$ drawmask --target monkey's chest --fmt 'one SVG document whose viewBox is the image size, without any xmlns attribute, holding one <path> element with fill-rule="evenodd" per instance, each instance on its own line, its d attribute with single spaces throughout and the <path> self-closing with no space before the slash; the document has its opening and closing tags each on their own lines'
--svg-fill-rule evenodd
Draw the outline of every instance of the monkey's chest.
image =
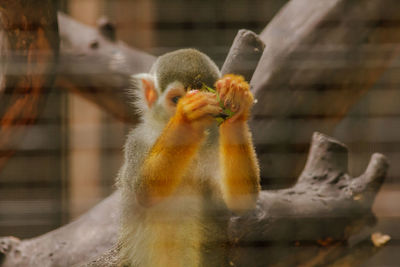
<svg viewBox="0 0 400 267">
<path fill-rule="evenodd" d="M 203 196 L 198 196 L 191 194 L 181 194 L 177 194 L 173 199 L 169 199 L 148 215 L 146 225 L 148 235 L 146 239 L 148 251 L 153 255 L 158 255 L 150 259 L 157 261 L 147 266 L 176 266 L 195 267 L 205 266 L 209 267 L 216 266 L 225 266 L 227 242 L 227 218 L 226 210 L 222 209 L 214 201 Z"/>
<path fill-rule="evenodd" d="M 227 211 L 214 196 L 213 192 L 213 185 L 208 182 L 208 179 L 203 179 L 202 183 L 190 181 L 187 176 L 187 180 L 181 184 L 174 194 L 167 199 L 146 211 L 146 218 L 143 225 L 146 230 L 145 238 L 143 239 L 148 255 L 154 255 L 147 258 L 152 262 L 145 266 L 183 266 L 187 267 L 194 266 L 198 267 L 203 266 L 225 266 L 227 235 Z"/>
<path fill-rule="evenodd" d="M 227 242 L 227 232 L 228 212 L 222 200 L 217 179 L 218 175 L 218 155 L 214 149 L 200 154 L 208 157 L 195 158 L 175 192 L 161 203 L 147 211 L 146 227 L 148 235 L 146 239 L 148 251 L 157 256 L 150 259 L 157 261 L 147 266 L 183 266 L 188 267 L 195 266 L 220 267 L 225 265 Z"/>
</svg>

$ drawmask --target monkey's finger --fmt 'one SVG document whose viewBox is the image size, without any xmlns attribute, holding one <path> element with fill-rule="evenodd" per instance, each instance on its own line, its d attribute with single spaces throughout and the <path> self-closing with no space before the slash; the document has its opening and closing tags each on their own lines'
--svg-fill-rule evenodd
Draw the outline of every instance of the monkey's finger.
<svg viewBox="0 0 400 267">
<path fill-rule="evenodd" d="M 224 106 L 231 109 L 233 104 L 235 103 L 236 92 L 233 90 L 231 90 L 226 94 L 224 102 Z"/>
<path fill-rule="evenodd" d="M 191 90 L 187 92 L 182 98 L 182 102 L 188 102 L 192 100 L 193 99 L 200 97 L 201 95 L 199 90 Z"/>
<path fill-rule="evenodd" d="M 218 106 L 214 106 L 210 105 L 206 107 L 205 107 L 203 111 L 204 112 L 204 116 L 208 116 L 213 118 L 217 116 L 222 112 L 222 108 Z"/>
<path fill-rule="evenodd" d="M 254 97 L 252 93 L 248 90 L 249 91 L 245 91 L 244 94 L 243 98 L 245 99 L 246 103 L 248 106 L 252 106 L 254 102 Z"/>
<path fill-rule="evenodd" d="M 238 112 L 241 106 L 240 102 L 236 99 L 235 99 L 231 105 L 230 108 L 231 111 L 235 113 Z"/>
<path fill-rule="evenodd" d="M 232 81 L 231 77 L 225 77 L 225 76 L 218 81 L 217 80 L 216 87 L 217 91 L 222 97 L 224 96 L 231 85 L 231 81 Z"/>
<path fill-rule="evenodd" d="M 238 83 L 238 90 L 244 93 L 245 92 L 250 92 L 250 85 L 245 81 Z"/>
<path fill-rule="evenodd" d="M 210 99 L 214 99 L 214 101 L 217 101 L 216 98 L 215 94 L 210 94 L 212 95 L 204 94 L 203 92 L 192 96 L 187 97 L 189 98 L 184 98 L 184 103 L 182 104 L 186 107 L 183 109 L 188 110 L 193 109 L 197 107 L 201 107 L 203 105 L 202 102 L 210 102 L 209 98 Z"/>
<path fill-rule="evenodd" d="M 231 81 L 232 83 L 232 78 L 229 76 L 225 76 L 221 79 L 222 82 L 222 86 L 225 87 L 230 87 Z"/>
<path fill-rule="evenodd" d="M 204 97 L 200 99 L 195 101 L 204 101 L 202 100 L 209 101 L 207 102 L 211 104 L 214 103 L 218 103 L 216 94 L 209 92 L 202 92 L 202 97 Z"/>
<path fill-rule="evenodd" d="M 184 111 L 187 113 L 189 113 L 201 108 L 202 108 L 207 105 L 211 105 L 214 106 L 219 107 L 219 104 L 215 96 L 216 95 L 202 95 L 202 96 L 196 99 L 196 100 L 189 103 L 184 106 Z"/>
<path fill-rule="evenodd" d="M 250 91 L 246 90 L 243 91 L 241 91 L 238 98 L 234 99 L 239 102 L 238 103 L 245 108 L 249 108 L 253 105 L 254 99 Z"/>
<path fill-rule="evenodd" d="M 216 89 L 218 93 L 221 96 L 219 97 L 223 97 L 225 94 L 228 88 L 227 84 L 226 86 L 226 81 L 224 80 L 219 80 L 216 84 Z"/>
<path fill-rule="evenodd" d="M 244 111 L 244 108 L 242 107 L 241 106 L 237 112 L 236 110 L 236 112 L 232 117 L 228 119 L 228 122 L 236 122 L 234 121 L 238 120 L 239 117 L 241 117 Z"/>
<path fill-rule="evenodd" d="M 224 78 L 220 78 L 215 84 L 215 86 L 217 90 L 223 87 L 225 83 L 225 79 Z"/>
<path fill-rule="evenodd" d="M 216 97 L 215 93 L 207 92 L 202 92 L 203 95 L 208 98 L 216 99 Z"/>
<path fill-rule="evenodd" d="M 195 101 L 196 99 L 205 97 L 210 98 L 216 98 L 216 95 L 213 93 L 209 92 L 199 91 L 198 93 L 194 94 L 190 94 L 190 92 L 193 92 L 191 91 L 188 93 L 187 93 L 185 97 L 187 98 L 189 102 L 191 101 Z"/>
<path fill-rule="evenodd" d="M 205 96 L 205 97 L 207 100 L 209 104 L 214 105 L 219 105 L 219 101 L 217 100 L 217 96 L 215 94 L 211 93 L 210 93 L 206 95 Z"/>
<path fill-rule="evenodd" d="M 251 93 L 246 87 L 246 85 L 241 85 L 240 88 L 236 94 L 234 99 L 235 103 L 237 103 L 241 106 L 245 108 L 250 108 L 248 107 L 252 106 L 254 99 Z M 245 86 L 244 88 L 242 87 Z"/>
<path fill-rule="evenodd" d="M 243 89 L 240 85 L 240 88 L 235 94 L 232 106 L 232 111 L 234 112 L 238 112 L 240 108 L 247 106 L 248 106 L 248 102 L 247 98 L 248 98 L 247 94 L 248 92 L 241 89 Z"/>
<path fill-rule="evenodd" d="M 191 90 L 193 91 L 190 91 L 185 95 L 183 99 L 187 102 L 185 103 L 190 103 L 197 100 L 198 99 L 204 98 L 204 96 L 200 91 L 196 90 Z"/>
<path fill-rule="evenodd" d="M 224 82 L 220 79 L 216 81 L 214 85 L 217 91 L 219 91 L 222 87 L 223 83 Z"/>
<path fill-rule="evenodd" d="M 248 82 L 244 81 L 242 81 L 239 83 L 239 87 L 240 87 L 242 91 L 248 91 L 250 90 L 250 86 Z"/>
<path fill-rule="evenodd" d="M 202 108 L 207 105 L 209 106 L 213 106 L 217 108 L 220 108 L 219 103 L 215 98 L 206 98 L 201 100 L 201 105 L 199 102 L 199 106 L 196 107 L 192 109 L 193 111 L 198 109 Z"/>
<path fill-rule="evenodd" d="M 222 110 L 221 108 L 213 105 L 207 105 L 202 108 L 195 110 L 187 115 L 188 119 L 191 120 L 196 120 L 205 116 L 215 116 L 219 114 Z"/>
<path fill-rule="evenodd" d="M 226 95 L 228 91 L 228 88 L 227 87 L 223 87 L 218 91 L 219 97 L 223 102 L 225 99 Z"/>
<path fill-rule="evenodd" d="M 231 108 L 233 112 L 237 112 L 242 105 L 243 107 L 243 103 L 245 96 L 244 98 L 246 90 L 245 92 L 243 85 L 241 83 L 237 83 L 235 88 L 232 101 Z"/>
<path fill-rule="evenodd" d="M 198 109 L 208 104 L 205 98 L 203 97 L 199 99 L 198 98 L 197 101 L 195 101 L 188 103 L 185 105 L 184 105 L 183 109 L 185 112 L 186 113 L 190 113 L 197 109 Z"/>
</svg>

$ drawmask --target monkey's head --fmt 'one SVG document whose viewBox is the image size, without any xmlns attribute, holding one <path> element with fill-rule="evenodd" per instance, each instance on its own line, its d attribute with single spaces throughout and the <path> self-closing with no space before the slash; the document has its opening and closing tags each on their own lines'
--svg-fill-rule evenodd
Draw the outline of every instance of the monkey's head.
<svg viewBox="0 0 400 267">
<path fill-rule="evenodd" d="M 164 54 L 158 58 L 152 67 L 149 73 L 134 75 L 133 80 L 134 93 L 138 99 L 136 105 L 141 112 L 154 111 L 164 118 L 168 118 L 175 113 L 177 103 L 179 99 L 192 89 L 198 89 L 202 88 L 203 84 L 212 87 L 220 76 L 220 71 L 214 62 L 206 55 L 195 49 L 181 49 L 176 51 Z"/>
</svg>

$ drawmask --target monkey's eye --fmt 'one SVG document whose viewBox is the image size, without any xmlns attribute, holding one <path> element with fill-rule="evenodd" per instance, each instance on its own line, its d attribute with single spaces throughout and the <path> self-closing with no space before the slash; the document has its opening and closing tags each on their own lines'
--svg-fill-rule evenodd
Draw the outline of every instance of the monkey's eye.
<svg viewBox="0 0 400 267">
<path fill-rule="evenodd" d="M 171 98 L 171 101 L 175 104 L 177 104 L 179 100 L 181 97 L 182 96 L 175 96 Z"/>
</svg>

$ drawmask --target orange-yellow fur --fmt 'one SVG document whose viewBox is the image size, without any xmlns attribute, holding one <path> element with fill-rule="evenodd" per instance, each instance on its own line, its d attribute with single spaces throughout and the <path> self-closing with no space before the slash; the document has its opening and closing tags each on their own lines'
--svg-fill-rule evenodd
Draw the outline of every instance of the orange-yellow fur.
<svg viewBox="0 0 400 267">
<path fill-rule="evenodd" d="M 220 146 L 222 173 L 221 182 L 223 195 L 228 207 L 236 211 L 245 210 L 253 207 L 255 203 L 254 199 L 260 189 L 259 182 L 259 169 L 249 130 L 247 125 L 248 109 L 254 101 L 248 85 L 242 76 L 228 74 L 216 83 L 218 89 L 231 86 L 237 88 L 236 95 L 232 97 L 230 105 L 245 106 L 243 112 L 233 121 L 232 119 L 222 124 L 219 131 L 220 135 Z M 142 181 L 138 188 L 138 194 L 139 202 L 143 204 L 152 204 L 172 194 L 179 184 L 189 165 L 204 138 L 204 128 L 197 129 L 191 125 L 184 113 L 181 100 L 176 113 L 171 119 L 154 145 L 143 164 L 141 173 Z M 187 103 L 193 103 L 188 98 Z"/>
<path fill-rule="evenodd" d="M 197 96 L 192 93 L 179 102 L 176 113 L 170 120 L 151 150 L 149 154 L 145 160 L 141 169 L 141 182 L 138 186 L 137 193 L 138 201 L 145 205 L 151 205 L 170 195 L 177 187 L 181 182 L 183 176 L 196 153 L 204 138 L 205 134 L 205 126 L 201 119 L 195 122 L 193 120 L 199 118 L 192 118 L 193 113 L 200 110 L 201 106 L 210 102 L 210 101 L 198 95 Z M 192 108 L 186 110 L 185 105 Z M 211 120 L 207 117 L 204 121 Z M 204 100 L 200 102 L 194 100 Z"/>
<path fill-rule="evenodd" d="M 231 210 L 238 211 L 245 211 L 254 207 L 257 196 L 260 189 L 259 180 L 259 167 L 255 151 L 252 144 L 251 135 L 247 123 L 250 108 L 255 100 L 250 92 L 249 86 L 242 76 L 228 74 L 216 82 L 217 89 L 225 103 L 227 105 L 237 112 L 233 117 L 221 125 L 219 130 L 220 136 L 220 147 L 222 175 L 221 186 L 224 199 L 227 205 Z"/>
<path fill-rule="evenodd" d="M 220 128 L 220 140 L 222 176 L 221 185 L 223 196 L 228 208 L 237 212 L 249 210 L 255 206 L 255 200 L 260 189 L 259 182 L 259 169 L 254 149 L 252 145 L 250 133 L 246 122 L 239 121 L 237 122 L 229 123 L 229 122 L 222 124 Z"/>
<path fill-rule="evenodd" d="M 202 141 L 203 137 L 184 121 L 179 113 L 172 118 L 159 138 L 154 145 L 144 162 L 141 170 L 142 182 L 138 187 L 138 193 L 139 202 L 146 205 L 155 203 L 170 195 L 181 182 L 183 176 L 187 170 L 187 168 Z"/>
<path fill-rule="evenodd" d="M 144 146 L 126 144 L 133 150 L 145 151 L 143 161 L 129 162 L 131 155 L 127 155 L 126 162 L 120 173 L 122 184 L 125 176 L 132 172 L 138 172 L 134 187 L 136 200 L 140 205 L 135 207 L 135 213 L 125 218 L 121 242 L 123 249 L 121 253 L 122 265 L 145 267 L 174 266 L 172 267 L 226 266 L 227 219 L 214 218 L 225 212 L 227 207 L 234 211 L 241 212 L 254 208 L 259 190 L 259 169 L 256 155 L 252 144 L 250 131 L 247 125 L 247 120 L 253 101 L 248 85 L 241 76 L 229 75 L 217 80 L 216 87 L 227 107 L 236 111 L 236 115 L 224 123 L 217 130 L 213 117 L 220 112 L 219 104 L 213 94 L 201 92 L 190 92 L 178 102 L 175 113 L 146 152 L 149 141 L 132 141 Z M 130 199 L 132 193 L 129 185 L 122 185 L 124 198 Z M 145 132 L 150 131 L 145 122 L 142 126 Z M 132 165 L 138 165 L 138 168 L 127 171 Z M 132 207 L 128 205 L 124 212 L 129 213 Z M 217 137 L 213 139 L 213 128 Z"/>
</svg>

